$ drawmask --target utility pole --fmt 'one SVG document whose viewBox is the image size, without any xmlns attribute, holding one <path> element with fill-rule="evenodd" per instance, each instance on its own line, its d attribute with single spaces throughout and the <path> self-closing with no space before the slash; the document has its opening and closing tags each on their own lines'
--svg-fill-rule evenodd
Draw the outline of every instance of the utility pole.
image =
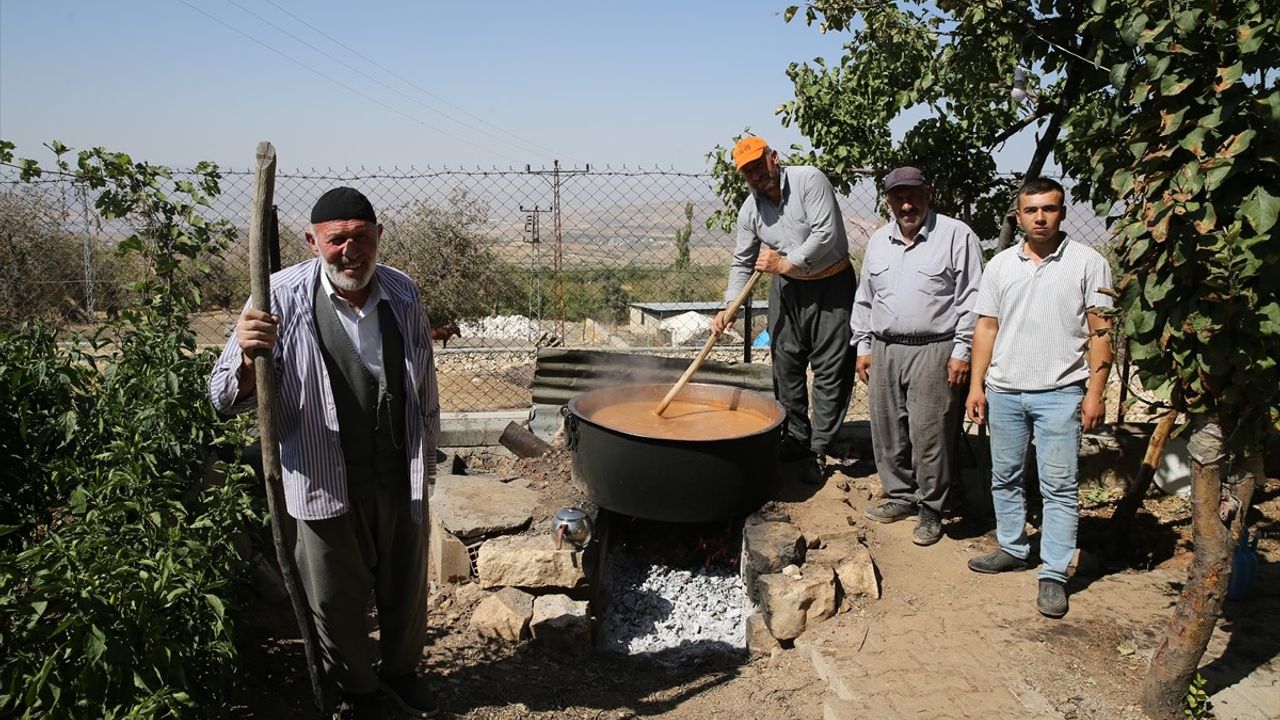
<svg viewBox="0 0 1280 720">
<path fill-rule="evenodd" d="M 561 175 L 582 175 L 590 172 L 590 163 L 584 169 L 562 170 L 557 158 L 553 163 L 553 170 L 532 170 L 530 165 L 526 165 L 526 172 L 535 175 L 550 175 L 552 179 L 553 197 L 553 218 L 555 238 L 553 261 L 553 269 L 555 276 L 555 287 L 557 314 L 556 320 L 557 334 L 563 343 L 565 339 L 564 321 L 565 317 L 563 275 L 562 219 L 560 197 Z"/>
<path fill-rule="evenodd" d="M 532 209 L 524 207 L 522 203 L 520 207 L 521 212 L 527 213 L 525 221 L 525 232 L 528 237 L 527 241 L 531 246 L 529 301 L 529 319 L 540 318 L 541 310 L 540 280 L 537 275 L 537 268 L 539 256 L 540 235 L 539 226 L 539 214 L 552 212 L 552 208 L 541 208 L 536 204 Z"/>
</svg>

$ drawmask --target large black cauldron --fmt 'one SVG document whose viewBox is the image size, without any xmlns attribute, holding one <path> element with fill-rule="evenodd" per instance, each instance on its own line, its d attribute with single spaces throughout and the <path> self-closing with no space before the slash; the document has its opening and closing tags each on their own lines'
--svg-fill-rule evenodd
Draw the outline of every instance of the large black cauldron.
<svg viewBox="0 0 1280 720">
<path fill-rule="evenodd" d="M 754 392 L 732 387 L 689 383 L 678 398 L 753 411 L 772 420 L 766 428 L 748 435 L 709 440 L 675 440 L 622 432 L 593 421 L 594 413 L 613 404 L 651 398 L 655 407 L 670 389 L 668 384 L 622 386 L 591 391 L 571 399 L 565 409 L 567 440 L 573 452 L 572 468 L 574 477 L 594 503 L 611 511 L 640 518 L 671 522 L 705 522 L 744 516 L 759 508 L 777 489 L 779 474 L 778 452 L 784 411 L 777 401 Z"/>
</svg>

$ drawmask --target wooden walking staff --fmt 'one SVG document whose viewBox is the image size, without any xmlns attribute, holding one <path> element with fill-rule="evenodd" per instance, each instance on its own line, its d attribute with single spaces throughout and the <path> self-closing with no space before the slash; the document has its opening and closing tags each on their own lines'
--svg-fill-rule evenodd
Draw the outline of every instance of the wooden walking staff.
<svg viewBox="0 0 1280 720">
<path fill-rule="evenodd" d="M 697 356 L 657 407 L 656 414 L 661 415 L 705 360 L 716 343 L 722 333 L 713 333 Z M 752 275 L 738 295 L 726 308 L 724 324 L 726 329 L 734 320 L 738 311 L 752 291 L 763 272 L 757 270 Z M 745 333 L 746 338 L 745 342 L 750 342 L 750 328 Z"/>
<path fill-rule="evenodd" d="M 313 623 L 306 600 L 299 586 L 293 556 L 286 545 L 282 513 L 284 504 L 277 424 L 275 418 L 276 396 L 276 380 L 270 351 L 254 350 L 253 357 L 258 403 L 258 420 L 265 486 L 273 538 L 277 559 L 299 628 L 316 706 L 323 711 L 324 704 Z M 269 240 L 271 233 L 276 157 L 275 149 L 269 141 L 257 144 L 254 194 L 249 232 L 250 242 L 250 271 L 253 307 L 271 314 Z"/>
</svg>

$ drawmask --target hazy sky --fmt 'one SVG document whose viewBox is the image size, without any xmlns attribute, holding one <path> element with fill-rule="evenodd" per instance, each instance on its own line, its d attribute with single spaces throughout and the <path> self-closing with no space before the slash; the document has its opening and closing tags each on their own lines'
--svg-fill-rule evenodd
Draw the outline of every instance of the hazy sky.
<svg viewBox="0 0 1280 720">
<path fill-rule="evenodd" d="M 259 139 L 275 143 L 282 168 L 337 167 L 451 167 L 548 165 L 557 157 L 564 165 L 659 166 L 694 172 L 706 169 L 705 152 L 748 126 L 779 148 L 802 141 L 797 131 L 783 128 L 773 110 L 792 96 L 786 65 L 816 57 L 839 58 L 842 38 L 780 18 L 788 0 L 721 0 L 420 2 L 289 0 L 0 0 L 0 137 L 17 143 L 20 155 L 47 159 L 39 144 L 56 138 L 76 148 L 98 145 L 156 163 L 184 166 L 206 158 L 229 167 L 248 167 Z M 1025 167 L 1030 142 L 1019 138 L 997 157 L 1002 170 Z"/>
</svg>

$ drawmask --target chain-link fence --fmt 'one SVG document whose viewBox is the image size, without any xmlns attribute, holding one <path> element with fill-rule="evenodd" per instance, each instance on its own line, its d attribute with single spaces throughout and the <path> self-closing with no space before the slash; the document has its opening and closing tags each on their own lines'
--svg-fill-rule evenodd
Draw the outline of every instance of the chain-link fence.
<svg viewBox="0 0 1280 720">
<path fill-rule="evenodd" d="M 721 305 L 734 238 L 704 223 L 721 206 L 709 175 L 674 171 L 551 167 L 520 170 L 364 170 L 278 172 L 275 194 L 283 266 L 311 256 L 304 237 L 311 205 L 327 188 L 352 185 L 369 196 L 386 227 L 379 260 L 405 271 L 420 284 L 433 325 L 456 327 L 458 333 L 436 346 L 445 410 L 478 410 L 529 406 L 534 361 L 539 346 L 581 347 L 692 357 L 705 341 L 708 320 Z M 58 178 L 20 184 L 13 173 L 0 173 L 0 312 L 55 316 L 70 324 L 91 325 L 130 301 L 125 286 L 137 270 L 111 251 L 125 230 L 98 217 L 88 194 Z M 193 320 L 201 343 L 221 346 L 249 292 L 247 230 L 253 191 L 252 173 L 226 170 L 210 214 L 230 220 L 239 230 L 239 241 L 213 263 L 213 276 L 203 294 L 207 305 Z M 874 184 L 868 178 L 840 200 L 854 264 L 859 262 L 870 233 L 886 221 Z M 751 333 L 726 338 L 718 358 L 768 361 L 767 346 L 752 350 L 749 344 L 763 328 L 764 285 L 757 291 Z M 1067 214 L 1066 229 L 1074 238 L 1101 245 L 1107 229 L 1088 208 Z M 865 399 L 857 395 L 850 415 L 865 416 Z"/>
</svg>

